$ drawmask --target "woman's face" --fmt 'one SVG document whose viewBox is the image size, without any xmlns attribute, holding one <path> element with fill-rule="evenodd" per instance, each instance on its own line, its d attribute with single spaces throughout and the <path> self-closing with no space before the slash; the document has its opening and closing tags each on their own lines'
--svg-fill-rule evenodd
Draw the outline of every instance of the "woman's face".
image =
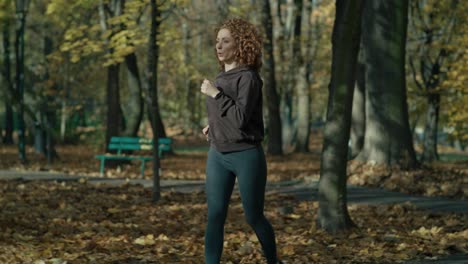
<svg viewBox="0 0 468 264">
<path fill-rule="evenodd" d="M 217 56 L 219 60 L 220 61 L 226 64 L 230 64 L 230 63 L 234 62 L 235 57 L 236 45 L 234 40 L 229 30 L 224 28 L 223 28 L 218 32 L 216 40 L 216 50 Z"/>
</svg>

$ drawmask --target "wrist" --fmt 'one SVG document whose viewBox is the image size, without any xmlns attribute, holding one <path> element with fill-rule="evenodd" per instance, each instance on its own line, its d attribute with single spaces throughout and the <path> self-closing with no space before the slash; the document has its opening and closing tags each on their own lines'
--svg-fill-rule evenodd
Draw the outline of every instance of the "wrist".
<svg viewBox="0 0 468 264">
<path fill-rule="evenodd" d="M 216 98 L 220 93 L 220 91 L 218 91 L 212 95 L 212 98 Z"/>
</svg>

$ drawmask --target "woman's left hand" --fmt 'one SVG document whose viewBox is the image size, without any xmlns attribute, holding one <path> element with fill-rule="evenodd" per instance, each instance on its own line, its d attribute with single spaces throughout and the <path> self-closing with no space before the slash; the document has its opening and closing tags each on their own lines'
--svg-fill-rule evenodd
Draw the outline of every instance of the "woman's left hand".
<svg viewBox="0 0 468 264">
<path fill-rule="evenodd" d="M 220 91 L 216 88 L 212 82 L 206 79 L 205 79 L 202 84 L 201 87 L 201 91 L 202 93 L 212 97 L 214 98 Z"/>
</svg>

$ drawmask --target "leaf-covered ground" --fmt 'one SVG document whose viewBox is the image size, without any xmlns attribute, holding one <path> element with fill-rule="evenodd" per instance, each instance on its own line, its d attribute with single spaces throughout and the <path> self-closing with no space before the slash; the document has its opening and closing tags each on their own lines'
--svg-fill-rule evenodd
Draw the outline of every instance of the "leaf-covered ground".
<svg viewBox="0 0 468 264">
<path fill-rule="evenodd" d="M 206 216 L 205 196 L 203 192 L 187 194 L 163 192 L 161 200 L 157 204 L 150 203 L 151 191 L 135 185 L 116 187 L 90 185 L 86 181 L 73 183 L 0 181 L 0 263 L 185 263 L 203 263 L 203 241 Z M 468 253 L 468 242 L 467 215 L 439 214 L 418 210 L 408 205 L 380 206 L 352 205 L 349 209 L 357 228 L 340 236 L 331 236 L 317 229 L 315 225 L 317 202 L 298 202 L 289 197 L 275 194 L 266 197 L 266 214 L 276 231 L 280 256 L 289 263 L 396 263 L 409 259 L 435 258 L 443 255 L 457 253 Z M 222 263 L 263 263 L 258 243 L 251 229 L 245 222 L 239 196 L 235 194 L 232 198 L 226 226 L 225 247 Z M 293 209 L 292 214 L 283 214 L 285 206 Z"/>
<path fill-rule="evenodd" d="M 0 148 L 0 169 L 41 171 L 62 172 L 79 175 L 99 176 L 99 160 L 95 159 L 95 155 L 103 154 L 103 150 L 99 147 L 90 145 L 61 145 L 56 147 L 60 157 L 57 161 L 50 165 L 47 165 L 47 161 L 45 157 L 34 152 L 33 147 L 27 147 L 27 151 L 28 165 L 21 165 L 18 158 L 18 151 L 17 146 L 8 146 L 2 145 Z M 166 179 L 186 179 L 201 180 L 205 179 L 205 169 L 207 154 L 207 144 L 200 140 L 193 142 L 181 142 L 177 144 L 175 153 L 171 155 L 165 155 L 161 161 L 162 173 L 162 177 Z M 280 157 L 268 157 L 269 181 L 275 182 L 278 181 L 302 179 L 309 177 L 314 177 L 318 178 L 319 172 L 319 152 L 315 151 L 309 154 L 291 154 Z M 106 170 L 105 177 L 114 178 L 141 178 L 139 161 L 134 161 L 131 163 L 122 165 L 118 167 L 114 167 L 106 166 Z M 152 178 L 151 163 L 147 163 L 145 174 L 145 178 Z M 151 153 L 144 152 L 134 154 L 151 155 Z M 185 151 L 188 149 L 194 149 L 197 151 Z M 179 152 L 178 149 L 184 149 Z"/>
<path fill-rule="evenodd" d="M 439 162 L 424 165 L 422 168 L 408 172 L 394 168 L 390 169 L 372 165 L 364 165 L 351 162 L 348 169 L 349 175 L 348 183 L 357 185 L 379 187 L 410 194 L 430 196 L 443 196 L 458 199 L 468 199 L 468 158 L 463 161 Z M 29 162 L 25 167 L 18 162 L 18 151 L 16 146 L 0 146 L 0 169 L 58 171 L 78 175 L 99 176 L 99 161 L 93 156 L 103 153 L 102 146 L 92 145 L 67 145 L 56 147 L 61 159 L 49 166 L 45 158 L 35 153 L 32 148 L 27 148 Z M 267 156 L 268 166 L 268 178 L 270 182 L 296 180 L 315 180 L 319 178 L 321 142 L 320 134 L 315 133 L 311 136 L 310 145 L 311 152 L 307 154 L 289 154 L 279 157 Z M 205 176 L 206 150 L 199 150 L 207 145 L 201 138 L 194 138 L 189 140 L 175 137 L 176 151 L 174 155 L 166 156 L 161 162 L 163 179 L 184 179 L 203 180 Z M 105 177 L 116 178 L 140 178 L 140 165 L 138 161 L 112 168 L 107 167 Z M 152 178 L 151 163 L 149 163 L 145 173 L 145 178 Z M 453 152 L 452 149 L 440 147 L 438 153 Z M 188 147 L 199 151 L 185 151 Z M 460 153 L 466 157 L 468 157 L 468 153 Z M 177 149 L 186 149 L 178 152 Z"/>
</svg>

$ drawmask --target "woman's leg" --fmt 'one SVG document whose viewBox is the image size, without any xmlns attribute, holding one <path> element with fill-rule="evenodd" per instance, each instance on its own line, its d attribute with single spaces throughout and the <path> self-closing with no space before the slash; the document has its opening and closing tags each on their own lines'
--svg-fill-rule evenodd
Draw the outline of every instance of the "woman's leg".
<svg viewBox="0 0 468 264">
<path fill-rule="evenodd" d="M 275 235 L 272 227 L 268 220 L 265 217 L 263 212 L 264 208 L 264 199 L 266 180 L 267 168 L 263 149 L 260 147 L 254 149 L 243 151 L 235 154 L 239 154 L 234 167 L 238 182 L 244 210 L 248 224 L 253 228 L 262 246 L 264 254 L 269 264 L 277 263 L 277 257 Z"/>
<path fill-rule="evenodd" d="M 222 255 L 224 235 L 224 225 L 227 214 L 229 202 L 235 182 L 235 175 L 224 166 L 224 162 L 222 154 L 213 149 L 209 150 L 206 171 L 206 191 L 208 210 L 208 219 L 205 234 L 205 264 L 218 264 Z"/>
</svg>

